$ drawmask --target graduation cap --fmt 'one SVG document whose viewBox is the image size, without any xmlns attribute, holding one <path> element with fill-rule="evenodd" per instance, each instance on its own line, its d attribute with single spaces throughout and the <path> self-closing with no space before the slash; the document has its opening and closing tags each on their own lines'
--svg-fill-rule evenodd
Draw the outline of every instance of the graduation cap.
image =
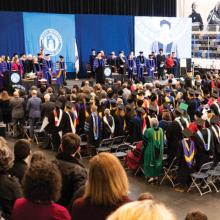
<svg viewBox="0 0 220 220">
<path fill-rule="evenodd" d="M 119 110 L 124 110 L 124 105 L 122 104 L 120 104 L 117 106 Z"/>
<path fill-rule="evenodd" d="M 21 57 L 25 55 L 25 53 L 21 53 L 20 56 Z"/>
<path fill-rule="evenodd" d="M 140 51 L 139 54 L 143 54 L 143 51 Z"/>
<path fill-rule="evenodd" d="M 196 125 L 197 125 L 201 127 L 204 125 L 205 121 L 203 119 L 199 118 L 195 121 Z"/>
<path fill-rule="evenodd" d="M 186 138 L 192 137 L 193 135 L 193 134 L 189 128 L 185 128 L 182 132 L 183 136 Z"/>
<path fill-rule="evenodd" d="M 49 54 L 45 54 L 46 57 L 51 55 Z"/>
<path fill-rule="evenodd" d="M 177 112 L 181 114 L 183 114 L 184 113 L 182 109 L 178 107 L 174 110 Z"/>
<path fill-rule="evenodd" d="M 199 95 L 198 96 L 202 94 L 201 91 L 197 90 L 195 91 L 195 95 Z"/>
<path fill-rule="evenodd" d="M 67 101 L 65 105 L 66 108 L 71 109 L 72 109 L 73 105 L 72 102 L 68 101 Z"/>
<path fill-rule="evenodd" d="M 200 118 L 202 117 L 203 113 L 201 111 L 197 110 L 195 113 L 196 116 Z"/>
<path fill-rule="evenodd" d="M 154 106 L 150 105 L 148 109 L 149 111 L 153 112 L 157 112 L 157 110 L 156 106 Z"/>
<path fill-rule="evenodd" d="M 219 95 L 217 91 L 213 91 L 212 95 L 211 96 L 216 99 L 220 98 L 219 97 Z"/>
<path fill-rule="evenodd" d="M 65 58 L 61 55 L 58 57 L 61 59 Z"/>
<path fill-rule="evenodd" d="M 43 53 L 38 53 L 37 56 L 41 56 L 42 54 Z"/>
<path fill-rule="evenodd" d="M 194 90 L 190 89 L 189 88 L 188 92 L 190 95 L 194 95 L 195 94 Z"/>
<path fill-rule="evenodd" d="M 145 111 L 142 107 L 137 107 L 136 111 L 137 109 L 137 112 L 142 113 L 143 113 L 144 115 Z"/>
<path fill-rule="evenodd" d="M 91 48 L 91 51 L 95 51 L 94 47 L 92 50 Z"/>
<path fill-rule="evenodd" d="M 220 121 L 220 117 L 214 115 L 211 119 L 210 122 L 213 124 L 218 124 Z"/>
<path fill-rule="evenodd" d="M 56 101 L 55 103 L 55 107 L 60 108 L 62 107 L 62 103 L 60 101 Z"/>
<path fill-rule="evenodd" d="M 164 91 L 167 93 L 171 93 L 173 91 L 169 88 L 165 88 Z"/>
<path fill-rule="evenodd" d="M 180 102 L 179 108 L 182 110 L 187 111 L 188 107 L 188 104 L 182 102 L 181 104 Z"/>
</svg>

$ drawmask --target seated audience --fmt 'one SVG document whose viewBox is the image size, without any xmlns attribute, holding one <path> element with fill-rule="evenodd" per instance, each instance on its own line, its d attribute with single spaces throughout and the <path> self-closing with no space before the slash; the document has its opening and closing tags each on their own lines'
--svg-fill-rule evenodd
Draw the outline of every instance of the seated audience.
<svg viewBox="0 0 220 220">
<path fill-rule="evenodd" d="M 30 143 L 26 140 L 25 139 L 21 139 L 21 140 L 16 141 L 14 145 L 14 162 L 13 166 L 10 170 L 10 174 L 13 176 L 17 177 L 19 180 L 21 182 L 25 173 L 28 168 L 27 159 L 31 152 L 30 146 L 31 147 Z"/>
<path fill-rule="evenodd" d="M 56 161 L 55 162 L 57 165 L 61 173 L 62 177 L 62 185 L 61 196 L 58 202 L 60 204 L 64 206 L 68 206 L 69 205 L 72 198 L 76 198 L 82 196 L 83 192 L 82 188 L 85 184 L 87 179 L 87 173 L 85 168 L 81 161 L 77 156 L 79 155 L 80 149 L 80 138 L 78 135 L 70 133 L 66 133 L 62 138 L 61 142 L 60 151 L 56 157 Z"/>
<path fill-rule="evenodd" d="M 106 219 L 109 220 L 176 220 L 176 219 L 173 213 L 169 210 L 161 203 L 155 201 L 151 199 L 149 200 L 150 199 L 146 200 L 138 201 L 130 203 L 129 203 L 121 207 L 117 210 L 110 216 Z"/>
<path fill-rule="evenodd" d="M 67 210 L 63 207 L 55 203 L 58 199 L 60 195 L 61 187 L 61 176 L 59 170 L 55 164 L 44 161 L 40 161 L 35 163 L 31 166 L 27 172 L 24 177 L 23 184 L 24 198 L 17 199 L 14 205 L 11 220 L 22 220 L 26 219 L 35 220 L 46 220 L 50 219 L 65 220 L 70 220 L 71 218 Z"/>
<path fill-rule="evenodd" d="M 16 199 L 22 197 L 22 190 L 19 181 L 16 177 L 12 177 L 9 173 L 9 169 L 11 168 L 12 162 L 12 153 L 6 144 L 5 146 L 0 146 L 0 210 L 1 210 L 3 214 L 2 215 L 5 219 L 9 219 L 9 218 L 11 214 L 14 203 Z"/>
<path fill-rule="evenodd" d="M 116 157 L 109 153 L 100 153 L 92 158 L 90 161 L 89 176 L 88 181 L 86 187 L 84 196 L 76 200 L 73 204 L 71 211 L 72 219 L 83 220 L 91 219 L 91 216 L 94 216 L 96 220 L 105 220 L 109 214 L 110 214 L 122 205 L 131 201 L 128 197 L 128 180 L 125 171 L 122 166 L 120 162 Z"/>
</svg>

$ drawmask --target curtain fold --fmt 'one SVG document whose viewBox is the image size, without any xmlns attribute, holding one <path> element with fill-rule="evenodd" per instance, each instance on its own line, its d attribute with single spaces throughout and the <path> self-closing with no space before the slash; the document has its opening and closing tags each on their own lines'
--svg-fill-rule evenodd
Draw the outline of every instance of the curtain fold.
<svg viewBox="0 0 220 220">
<path fill-rule="evenodd" d="M 155 16 L 165 16 L 176 17 L 176 0 L 38 0 L 34 1 L 30 0 L 8 0 L 4 1 L 0 1 L 0 11 L 14 11 L 37 12 L 59 13 L 80 14 L 111 14 L 118 15 Z"/>
</svg>

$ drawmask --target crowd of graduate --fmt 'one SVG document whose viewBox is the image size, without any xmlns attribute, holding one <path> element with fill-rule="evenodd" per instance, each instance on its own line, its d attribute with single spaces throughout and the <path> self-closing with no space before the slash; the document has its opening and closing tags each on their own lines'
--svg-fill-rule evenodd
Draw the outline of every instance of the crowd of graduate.
<svg viewBox="0 0 220 220">
<path fill-rule="evenodd" d="M 117 57 L 114 51 L 110 53 L 109 57 L 105 57 L 104 51 L 100 51 L 96 54 L 95 49 L 92 49 L 91 54 L 89 58 L 89 68 L 92 72 L 92 75 L 95 76 L 97 83 L 104 83 L 104 76 L 103 72 L 105 66 L 109 66 L 113 73 L 118 73 L 123 76 L 125 76 L 127 71 L 129 79 L 133 79 L 137 78 L 143 82 L 145 74 L 150 77 L 154 78 L 154 74 L 157 70 L 158 75 L 158 79 L 164 78 L 164 71 L 166 71 L 170 74 L 174 74 L 175 76 L 179 76 L 179 60 L 176 56 L 175 52 L 165 55 L 162 48 L 157 55 L 153 52 L 146 57 L 143 51 L 139 51 L 139 56 L 135 57 L 134 52 L 129 53 L 127 58 L 124 51 L 120 51 Z"/>
<path fill-rule="evenodd" d="M 0 117 L 1 127 L 5 126 L 8 131 L 13 127 L 13 139 L 23 138 L 28 132 L 29 140 L 21 140 L 15 143 L 13 156 L 5 142 L 1 142 L 0 153 L 0 206 L 6 219 L 12 214 L 12 219 L 49 219 L 44 216 L 52 216 L 57 219 L 74 219 L 89 219 L 93 216 L 97 219 L 105 219 L 120 206 L 123 206 L 108 219 L 152 219 L 151 214 L 162 220 L 176 219 L 172 213 L 165 207 L 150 197 L 143 201 L 131 202 L 128 193 L 128 182 L 126 174 L 119 161 L 110 153 L 97 153 L 96 149 L 98 148 L 102 140 L 124 135 L 127 142 L 139 146 L 141 157 L 136 161 L 134 151 L 129 151 L 125 159 L 127 167 L 131 168 L 137 165 L 143 166 L 146 179 L 148 183 L 156 183 L 162 173 L 163 157 L 165 150 L 167 155 L 167 167 L 176 157 L 177 175 L 175 180 L 179 185 L 178 190 L 187 190 L 191 182 L 190 173 L 198 171 L 205 162 L 213 161 L 215 167 L 220 159 L 219 142 L 220 138 L 219 97 L 220 78 L 217 72 L 209 72 L 202 76 L 189 74 L 177 81 L 171 73 L 166 81 L 158 81 L 143 84 L 140 79 L 111 82 L 107 80 L 104 84 L 96 83 L 92 88 L 88 81 L 83 81 L 81 86 L 74 85 L 71 89 L 65 86 L 56 91 L 51 86 L 43 85 L 39 88 L 32 86 L 31 91 L 15 90 L 12 97 L 8 95 L 7 91 L 3 90 L 0 97 Z M 31 155 L 29 142 L 34 142 L 34 132 L 36 128 L 49 135 L 53 148 L 59 152 L 53 162 L 49 162 L 41 152 Z M 78 135 L 84 135 L 92 157 L 88 174 L 82 162 L 77 156 L 80 151 L 80 140 Z M 186 219 L 201 219 L 190 214 Z M 47 144 L 43 147 L 47 148 L 52 145 Z M 128 214 L 130 210 L 139 210 Z M 195 212 L 195 216 L 200 214 Z M 202 219 L 207 219 L 204 215 Z"/>
<path fill-rule="evenodd" d="M 30 54 L 27 55 L 22 53 L 20 56 L 17 53 L 13 54 L 12 59 L 8 56 L 2 55 L 0 58 L 0 92 L 4 89 L 8 90 L 8 89 L 10 85 L 10 76 L 13 71 L 15 71 L 19 73 L 22 79 L 27 79 L 30 73 L 34 73 L 37 79 L 42 79 L 42 78 L 46 79 L 48 84 L 51 84 L 51 78 L 54 74 L 57 79 L 57 84 L 61 85 L 65 84 L 65 73 L 66 69 L 64 59 L 64 57 L 60 55 L 58 60 L 55 65 L 52 60 L 50 58 L 50 54 L 46 54 L 44 55 L 43 51 L 39 53 L 38 52 L 37 56 L 34 56 Z M 37 80 L 36 81 L 36 85 L 38 84 Z"/>
</svg>

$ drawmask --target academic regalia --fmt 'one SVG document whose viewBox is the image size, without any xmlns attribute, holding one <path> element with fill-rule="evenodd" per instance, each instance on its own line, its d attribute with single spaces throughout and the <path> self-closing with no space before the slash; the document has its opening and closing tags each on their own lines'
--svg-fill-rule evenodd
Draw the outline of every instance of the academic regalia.
<svg viewBox="0 0 220 220">
<path fill-rule="evenodd" d="M 43 71 L 44 77 L 47 81 L 48 84 L 51 84 L 51 75 L 53 71 L 53 62 L 51 60 L 47 61 L 46 59 L 43 59 L 42 65 L 42 69 Z"/>
<path fill-rule="evenodd" d="M 5 79 L 2 69 L 1 64 L 0 67 L 0 93 L 4 88 L 4 86 L 5 82 L 4 84 Z"/>
<path fill-rule="evenodd" d="M 89 127 L 88 140 L 89 144 L 91 144 L 93 146 L 98 147 L 100 143 L 102 136 L 102 130 L 101 130 L 102 128 L 101 119 L 99 115 L 95 113 L 91 113 L 91 115 L 89 117 Z"/>
<path fill-rule="evenodd" d="M 138 78 L 142 81 L 143 81 L 144 71 L 145 67 L 146 69 L 147 63 L 147 59 L 143 56 L 137 56 L 136 61 L 137 68 L 137 72 Z"/>
<path fill-rule="evenodd" d="M 121 136 L 124 135 L 125 131 L 126 125 L 125 117 L 121 115 L 117 114 L 115 118 L 115 134 L 113 135 L 117 136 Z"/>
<path fill-rule="evenodd" d="M 167 136 L 168 150 L 168 159 L 169 163 L 171 163 L 173 159 L 176 155 L 177 151 L 177 147 L 179 143 L 182 139 L 182 131 L 184 128 L 181 122 L 180 123 L 178 118 L 177 120 L 174 120 L 170 125 L 167 131 L 166 138 Z"/>
<path fill-rule="evenodd" d="M 63 135 L 67 133 L 76 133 L 75 120 L 75 119 L 74 115 L 72 111 L 64 111 L 62 120 L 61 125 L 62 135 Z"/>
<path fill-rule="evenodd" d="M 56 66 L 57 80 L 57 84 L 60 86 L 62 86 L 66 80 L 66 75 L 65 77 L 66 72 L 65 67 L 65 62 L 63 61 L 57 61 Z"/>
<path fill-rule="evenodd" d="M 143 137 L 142 130 L 142 123 L 141 118 L 140 116 L 136 116 L 131 120 L 130 129 L 129 127 L 130 132 L 129 134 L 131 137 L 132 142 L 137 142 L 142 140 L 142 135 Z"/>
<path fill-rule="evenodd" d="M 95 71 L 96 83 L 100 83 L 103 84 L 105 80 L 104 73 L 105 62 L 104 59 L 101 59 L 95 58 L 93 68 L 94 73 Z"/>
<path fill-rule="evenodd" d="M 153 77 L 154 75 L 154 73 L 156 66 L 154 59 L 148 59 L 147 62 L 147 71 L 149 76 Z"/>
<path fill-rule="evenodd" d="M 180 69 L 179 71 L 180 67 L 180 63 L 178 58 L 177 57 L 173 57 L 174 64 L 173 69 L 173 73 L 175 77 L 179 77 L 179 73 Z"/>
<path fill-rule="evenodd" d="M 95 76 L 94 65 L 94 61 L 96 57 L 96 55 L 90 55 L 89 60 L 90 67 L 92 72 L 92 75 Z"/>
<path fill-rule="evenodd" d="M 128 75 L 129 79 L 133 78 L 134 73 L 136 69 L 136 63 L 134 59 L 135 58 L 131 59 L 128 59 L 127 63 L 128 61 Z"/>
<path fill-rule="evenodd" d="M 102 119 L 102 123 L 103 121 L 102 126 L 103 124 L 102 137 L 103 139 L 107 139 L 113 136 L 113 135 L 115 131 L 115 123 L 114 118 L 110 115 L 106 116 L 105 115 Z"/>
<path fill-rule="evenodd" d="M 118 71 L 118 73 L 124 76 L 126 73 L 126 69 L 127 61 L 125 57 L 122 57 L 118 56 L 116 60 Z"/>
<path fill-rule="evenodd" d="M 185 138 L 180 141 L 179 142 L 177 147 L 176 162 L 178 167 L 177 176 L 177 183 L 179 183 L 183 186 L 189 185 L 191 181 L 191 179 L 190 174 L 193 172 L 195 155 L 196 148 L 195 147 L 195 142 L 191 139 L 190 138 L 188 139 Z"/>
<path fill-rule="evenodd" d="M 166 59 L 165 55 L 162 55 L 158 54 L 156 58 L 157 62 L 156 67 L 157 65 L 158 75 L 158 79 L 161 77 L 163 77 L 164 73 Z"/>
<path fill-rule="evenodd" d="M 63 110 L 61 109 L 62 103 L 59 103 L 60 102 L 56 103 L 56 107 L 49 115 L 48 120 L 48 124 L 45 130 L 52 135 L 52 142 L 55 149 L 58 149 L 60 144 L 60 140 L 62 136 L 61 127 L 61 123 L 63 120 Z M 58 108 L 57 103 L 59 106 Z"/>
<path fill-rule="evenodd" d="M 191 18 L 192 18 L 192 23 L 198 23 L 199 25 L 200 30 L 203 30 L 203 23 L 201 15 L 194 10 L 192 10 L 192 14 L 188 16 Z"/>
<path fill-rule="evenodd" d="M 220 160 L 220 128 L 218 124 L 212 124 L 210 128 L 210 129 L 212 133 L 214 144 L 214 160 L 216 166 Z M 211 120 L 212 122 L 212 119 Z"/>
<path fill-rule="evenodd" d="M 188 107 L 187 112 L 190 117 L 190 120 L 193 121 L 194 120 L 194 116 L 196 112 L 197 103 L 196 102 L 194 98 L 191 99 L 190 98 L 187 102 Z"/>
<path fill-rule="evenodd" d="M 117 61 L 116 63 L 117 57 L 116 56 L 114 57 L 110 56 L 107 60 L 107 66 L 108 64 L 111 68 L 112 72 L 116 72 Z"/>
<path fill-rule="evenodd" d="M 86 117 L 86 108 L 84 103 L 79 103 L 78 108 L 79 109 L 78 112 L 78 120 L 79 122 L 77 128 L 77 133 L 81 134 L 84 133 L 84 125 Z"/>
<path fill-rule="evenodd" d="M 145 131 L 143 139 L 143 145 L 142 149 L 144 152 L 144 173 L 145 177 L 156 177 L 160 175 L 162 171 L 162 162 L 164 146 L 163 131 L 161 128 L 150 128 Z"/>
<path fill-rule="evenodd" d="M 195 134 L 195 143 L 197 151 L 196 152 L 196 169 L 199 170 L 202 165 L 210 161 L 210 156 L 213 155 L 214 146 L 213 135 L 211 131 L 212 130 L 205 128 L 207 129 L 198 130 Z"/>
<path fill-rule="evenodd" d="M 213 103 L 210 107 L 211 111 L 212 109 L 213 111 L 216 116 L 220 116 L 220 106 L 218 102 L 217 101 Z"/>
<path fill-rule="evenodd" d="M 33 61 L 31 60 L 26 60 L 24 63 L 24 72 L 25 74 L 29 73 L 34 72 L 34 68 Z"/>
<path fill-rule="evenodd" d="M 20 72 L 23 77 L 25 77 L 24 73 L 25 65 L 25 60 L 21 59 L 19 59 L 20 68 Z"/>
</svg>

